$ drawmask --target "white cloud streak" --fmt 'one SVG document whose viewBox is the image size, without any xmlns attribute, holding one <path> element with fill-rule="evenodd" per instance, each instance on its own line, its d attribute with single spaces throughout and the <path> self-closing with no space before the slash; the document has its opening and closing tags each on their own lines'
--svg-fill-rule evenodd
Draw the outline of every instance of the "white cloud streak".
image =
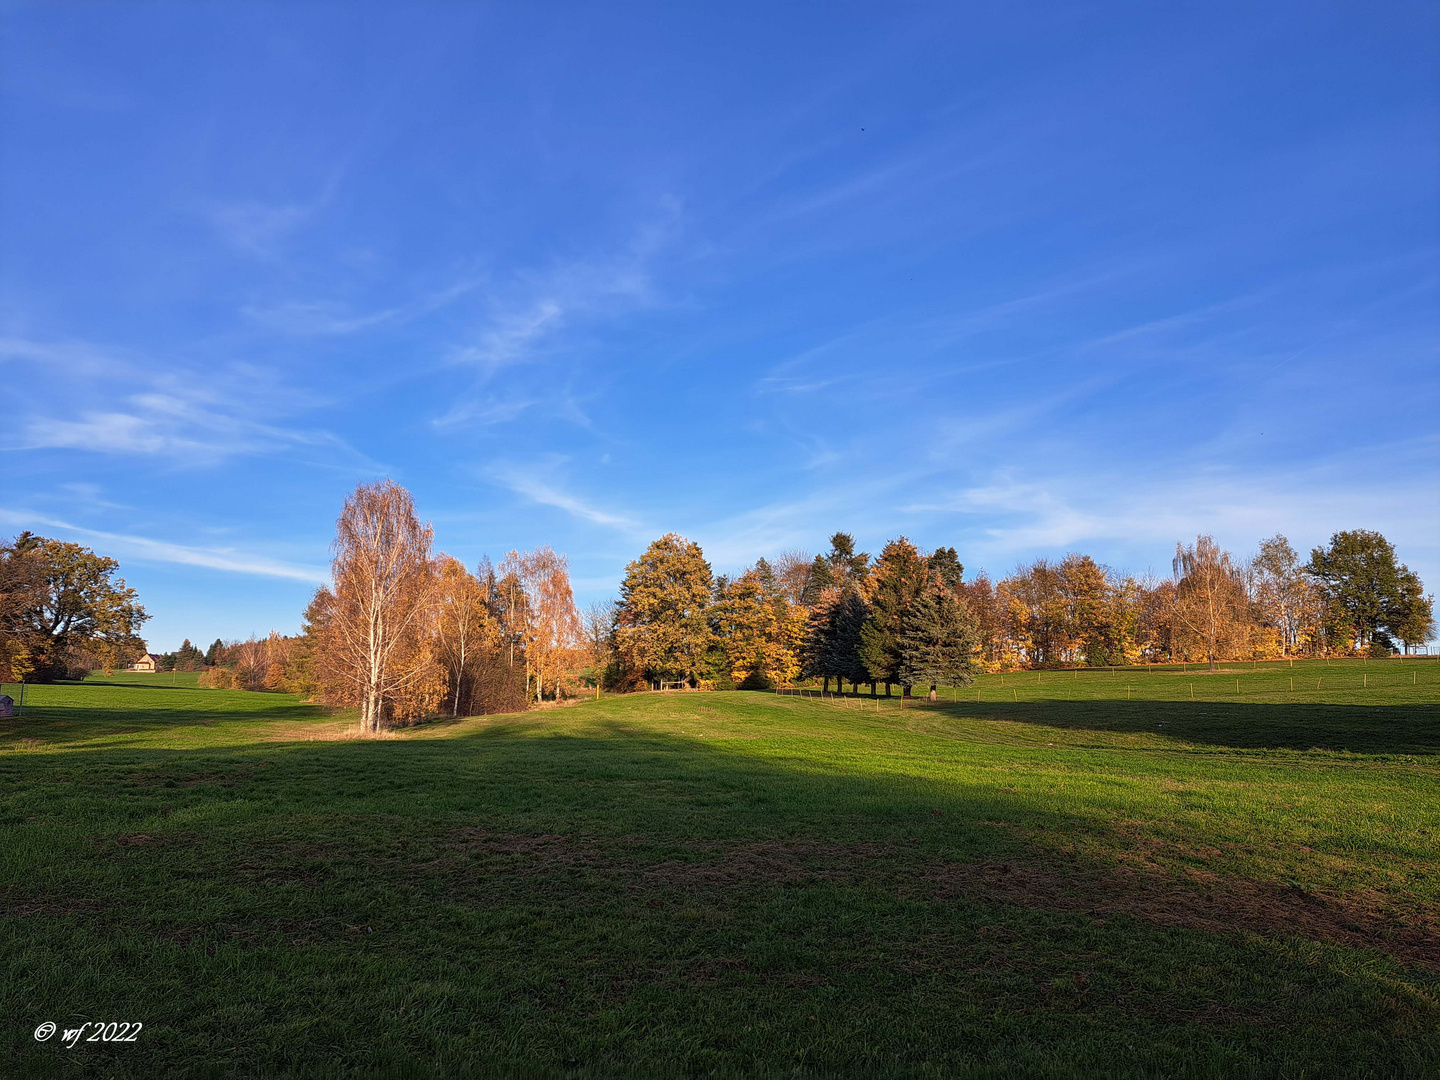
<svg viewBox="0 0 1440 1080">
<path fill-rule="evenodd" d="M 572 260 L 543 273 L 521 275 L 508 287 L 497 288 L 490 299 L 487 315 L 472 341 L 454 348 L 446 359 L 449 365 L 471 368 L 478 374 L 474 391 L 432 422 L 438 427 L 497 422 L 495 412 L 485 400 L 483 391 L 502 372 L 541 361 L 556 350 L 564 333 L 583 322 L 613 318 L 657 303 L 649 266 L 655 253 L 664 242 L 676 209 L 667 206 L 660 222 L 639 230 L 629 248 L 613 258 Z"/>
<path fill-rule="evenodd" d="M 92 529 L 36 514 L 0 510 L 0 520 L 16 527 L 56 529 L 81 537 L 104 541 L 108 555 L 126 555 L 143 561 L 194 566 L 234 573 L 317 583 L 329 582 L 329 572 L 324 568 L 290 563 L 229 548 L 201 548 L 160 541 L 145 537 Z"/>
<path fill-rule="evenodd" d="M 34 365 L 53 382 L 44 394 L 32 393 L 39 406 L 27 411 L 23 398 L 12 433 L 0 434 L 0 449 L 12 451 L 67 449 L 105 454 L 170 458 L 181 465 L 207 465 L 233 456 L 263 454 L 306 447 L 331 453 L 369 472 L 383 469 L 328 431 L 287 427 L 254 416 L 258 401 L 280 412 L 288 395 L 267 372 L 249 368 L 211 372 L 204 380 L 172 367 L 167 370 L 90 346 L 73 343 L 54 344 L 10 338 L 0 340 L 0 362 Z M 82 400 L 86 396 L 105 398 L 105 408 L 85 408 L 82 404 L 69 414 L 49 412 L 57 401 Z M 131 393 L 111 393 L 122 386 Z"/>
<path fill-rule="evenodd" d="M 488 470 L 488 475 L 511 490 L 539 504 L 554 507 L 583 520 L 627 533 L 637 533 L 643 530 L 641 524 L 633 518 L 601 509 L 559 488 L 531 472 L 512 467 L 499 467 Z"/>
<path fill-rule="evenodd" d="M 344 336 L 357 334 L 381 327 L 402 325 L 437 311 L 481 287 L 482 281 L 478 279 L 465 279 L 413 301 L 366 313 L 355 313 L 347 305 L 332 301 L 290 301 L 268 306 L 251 305 L 242 309 L 242 314 L 267 328 L 295 336 Z"/>
</svg>

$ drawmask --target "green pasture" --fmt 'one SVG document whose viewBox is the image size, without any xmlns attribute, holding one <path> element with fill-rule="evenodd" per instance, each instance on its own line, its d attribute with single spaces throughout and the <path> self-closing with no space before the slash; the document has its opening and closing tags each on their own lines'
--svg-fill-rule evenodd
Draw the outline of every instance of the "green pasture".
<svg viewBox="0 0 1440 1080">
<path fill-rule="evenodd" d="M 132 675 L 28 689 L 26 716 L 0 721 L 1 1075 L 132 1076 L 844 1076 L 1397 1077 L 1440 1073 L 1440 663 L 1309 662 L 1220 671 L 1142 670 L 990 676 L 936 704 L 735 692 L 640 694 L 525 714 L 428 723 L 384 739 L 353 738 L 352 722 L 285 695 L 199 690 L 188 675 Z M 31 1033 L 46 1020 L 65 1030 L 104 1020 L 145 1023 L 133 1044 L 37 1042 Z"/>
</svg>

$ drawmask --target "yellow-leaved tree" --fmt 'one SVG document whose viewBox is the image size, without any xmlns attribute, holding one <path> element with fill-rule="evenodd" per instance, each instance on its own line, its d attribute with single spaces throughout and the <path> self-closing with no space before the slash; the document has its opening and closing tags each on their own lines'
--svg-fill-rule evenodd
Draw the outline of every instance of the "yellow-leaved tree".
<svg viewBox="0 0 1440 1080">
<path fill-rule="evenodd" d="M 1175 644 L 1181 650 L 1197 652 L 1208 660 L 1210 669 L 1215 670 L 1217 659 L 1242 656 L 1248 647 L 1251 629 L 1250 606 L 1244 575 L 1229 553 L 1220 548 L 1212 536 L 1199 536 L 1194 546 L 1178 544 L 1173 564 L 1176 584 L 1172 610 Z"/>
<path fill-rule="evenodd" d="M 315 665 L 322 696 L 329 702 L 359 707 L 362 731 L 375 732 L 392 722 L 416 719 L 436 710 L 445 690 L 444 672 L 437 658 L 433 623 L 436 577 L 430 556 L 433 533 L 429 524 L 419 523 L 409 491 L 387 479 L 375 484 L 360 484 L 345 502 L 333 547 L 332 586 L 317 594 Z"/>
<path fill-rule="evenodd" d="M 800 654 L 806 627 L 806 612 L 797 605 L 792 605 L 759 568 L 752 568 L 726 584 L 719 590 L 711 615 L 730 676 L 742 688 L 759 688 L 793 681 L 800 671 Z"/>
<path fill-rule="evenodd" d="M 712 572 L 699 545 L 671 532 L 652 543 L 638 559 L 627 566 L 616 611 L 615 644 L 622 664 L 632 682 L 661 682 L 695 677 L 702 669 L 714 638 L 706 618 L 713 586 Z"/>
</svg>

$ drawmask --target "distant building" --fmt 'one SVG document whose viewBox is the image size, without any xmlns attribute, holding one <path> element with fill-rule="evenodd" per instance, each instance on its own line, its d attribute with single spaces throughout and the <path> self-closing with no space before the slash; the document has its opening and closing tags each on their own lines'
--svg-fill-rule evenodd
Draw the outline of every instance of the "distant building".
<svg viewBox="0 0 1440 1080">
<path fill-rule="evenodd" d="M 154 654 L 146 653 L 143 655 L 131 665 L 130 670 L 140 672 L 154 672 L 158 669 L 159 657 Z"/>
</svg>

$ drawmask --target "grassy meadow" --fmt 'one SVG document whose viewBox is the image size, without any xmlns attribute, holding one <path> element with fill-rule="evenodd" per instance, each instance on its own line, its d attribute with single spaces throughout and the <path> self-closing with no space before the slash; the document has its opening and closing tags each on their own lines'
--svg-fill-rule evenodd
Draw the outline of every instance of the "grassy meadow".
<svg viewBox="0 0 1440 1080">
<path fill-rule="evenodd" d="M 1378 1077 L 1440 1074 L 1440 662 L 1306 663 L 991 676 L 937 704 L 733 692 L 629 695 L 516 715 L 433 722 L 381 739 L 354 738 L 353 722 L 284 695 L 196 689 L 193 675 L 127 675 L 28 689 L 26 716 L 0 721 L 0 999 L 6 1019 L 0 1076 L 857 1076 Z M 133 1043 L 35 1041 L 37 1024 L 143 1022 Z"/>
</svg>

